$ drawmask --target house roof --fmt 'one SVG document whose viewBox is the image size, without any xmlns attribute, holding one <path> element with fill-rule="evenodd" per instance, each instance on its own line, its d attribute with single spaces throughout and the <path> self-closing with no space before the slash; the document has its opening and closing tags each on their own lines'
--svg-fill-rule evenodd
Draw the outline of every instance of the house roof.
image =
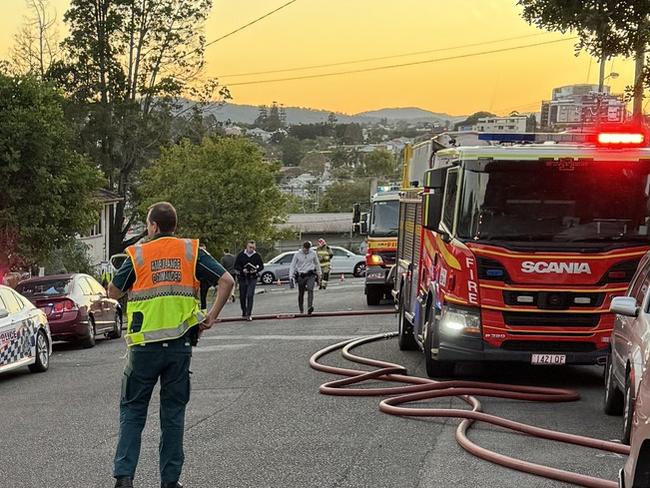
<svg viewBox="0 0 650 488">
<path fill-rule="evenodd" d="M 96 192 L 96 196 L 99 201 L 103 203 L 116 203 L 125 199 L 116 193 L 106 189 L 100 189 Z"/>
<path fill-rule="evenodd" d="M 303 233 L 346 233 L 351 231 L 352 227 L 353 212 L 347 213 L 323 213 L 301 214 L 290 214 L 286 222 L 277 226 L 281 229 L 289 229 Z"/>
</svg>

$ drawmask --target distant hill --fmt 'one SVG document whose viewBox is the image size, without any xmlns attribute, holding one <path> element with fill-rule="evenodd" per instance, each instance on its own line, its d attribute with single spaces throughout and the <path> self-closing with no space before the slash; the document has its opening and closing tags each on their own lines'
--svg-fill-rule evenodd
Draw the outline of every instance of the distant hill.
<svg viewBox="0 0 650 488">
<path fill-rule="evenodd" d="M 358 117 L 377 119 L 387 119 L 390 121 L 410 121 L 417 122 L 435 120 L 451 120 L 449 121 L 463 120 L 465 116 L 454 116 L 444 113 L 437 113 L 415 107 L 408 107 L 404 108 L 387 108 L 371 111 L 364 112 L 356 115 Z"/>
<path fill-rule="evenodd" d="M 384 119 L 393 122 L 403 121 L 410 122 L 444 122 L 448 120 L 453 123 L 464 119 L 464 116 L 452 116 L 447 114 L 432 112 L 418 108 L 413 107 L 409 108 L 386 108 L 353 115 L 334 112 L 340 123 L 377 123 Z M 227 103 L 218 107 L 209 108 L 206 113 L 214 115 L 216 119 L 222 122 L 230 121 L 234 123 L 241 123 L 252 124 L 257 117 L 259 110 L 257 106 Z M 330 111 L 297 107 L 285 107 L 288 125 L 318 123 L 327 121 Z"/>
</svg>

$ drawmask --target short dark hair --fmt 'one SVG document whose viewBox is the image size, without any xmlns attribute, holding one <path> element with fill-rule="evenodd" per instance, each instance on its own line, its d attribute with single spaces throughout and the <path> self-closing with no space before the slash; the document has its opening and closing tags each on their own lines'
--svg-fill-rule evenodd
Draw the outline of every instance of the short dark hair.
<svg viewBox="0 0 650 488">
<path fill-rule="evenodd" d="M 313 244 L 309 241 L 305 241 L 303 244 L 303 247 L 306 249 L 310 249 L 312 245 Z"/>
<path fill-rule="evenodd" d="M 148 210 L 148 217 L 151 222 L 157 224 L 161 232 L 167 233 L 171 232 L 175 232 L 177 225 L 177 214 L 173 205 L 167 202 L 159 202 L 150 206 Z"/>
</svg>

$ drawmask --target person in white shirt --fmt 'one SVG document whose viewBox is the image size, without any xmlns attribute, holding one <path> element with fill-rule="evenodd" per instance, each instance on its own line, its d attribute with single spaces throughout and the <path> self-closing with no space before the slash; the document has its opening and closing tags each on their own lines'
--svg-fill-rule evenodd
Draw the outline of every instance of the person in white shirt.
<svg viewBox="0 0 650 488">
<path fill-rule="evenodd" d="M 312 315 L 314 308 L 313 309 L 314 288 L 317 280 L 321 279 L 322 272 L 317 254 L 312 248 L 311 242 L 305 241 L 300 250 L 295 253 L 290 266 L 290 278 L 292 287 L 297 283 L 298 287 L 298 302 L 300 313 L 304 314 L 304 295 L 306 290 L 308 295 L 308 307 L 307 311 L 308 315 Z"/>
</svg>

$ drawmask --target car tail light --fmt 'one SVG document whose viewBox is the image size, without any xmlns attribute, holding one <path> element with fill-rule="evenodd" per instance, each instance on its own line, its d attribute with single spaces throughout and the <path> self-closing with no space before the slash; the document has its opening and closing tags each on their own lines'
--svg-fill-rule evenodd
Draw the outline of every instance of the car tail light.
<svg viewBox="0 0 650 488">
<path fill-rule="evenodd" d="M 78 310 L 76 304 L 72 300 L 66 299 L 64 300 L 55 302 L 51 309 L 51 314 L 58 314 L 70 311 Z"/>
</svg>

